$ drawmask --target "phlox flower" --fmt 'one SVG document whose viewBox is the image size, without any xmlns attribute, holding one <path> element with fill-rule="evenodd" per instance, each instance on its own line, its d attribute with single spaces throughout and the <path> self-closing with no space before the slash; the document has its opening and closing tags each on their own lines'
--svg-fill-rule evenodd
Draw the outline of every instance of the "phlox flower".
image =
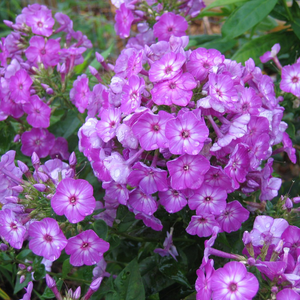
<svg viewBox="0 0 300 300">
<path fill-rule="evenodd" d="M 296 64 L 284 66 L 282 69 L 281 74 L 282 79 L 280 83 L 280 89 L 286 92 L 293 93 L 296 97 L 300 97 L 300 63 L 296 63 Z"/>
<path fill-rule="evenodd" d="M 248 272 L 245 266 L 239 262 L 234 261 L 227 263 L 224 267 L 219 269 L 214 272 L 211 279 L 212 299 L 215 300 L 249 300 L 253 299 L 257 292 L 259 288 L 259 283 L 257 279 L 253 274 Z"/>
<path fill-rule="evenodd" d="M 134 209 L 139 212 L 141 212 L 145 214 L 150 216 L 156 211 L 158 206 L 157 203 L 152 196 L 147 194 L 140 189 L 136 188 L 130 192 L 129 197 L 128 204 Z"/>
<path fill-rule="evenodd" d="M 49 152 L 53 146 L 55 142 L 55 136 L 47 130 L 46 129 L 36 128 L 32 128 L 32 130 L 31 131 L 27 131 L 22 134 L 21 139 L 22 145 L 21 150 L 24 155 L 31 156 L 33 152 L 37 152 L 35 153 L 41 158 L 48 156 Z"/>
<path fill-rule="evenodd" d="M 276 294 L 276 300 L 300 300 L 300 295 L 295 291 L 291 289 L 287 288 L 284 289 L 280 291 L 280 292 Z"/>
<path fill-rule="evenodd" d="M 167 148 L 169 144 L 167 139 L 165 135 L 165 129 L 167 121 L 174 117 L 170 114 L 162 110 L 156 115 L 147 112 L 138 119 L 136 123 L 132 126 L 132 130 L 134 134 L 139 140 L 141 147 L 146 150 L 149 151 L 160 148 Z"/>
<path fill-rule="evenodd" d="M 190 155 L 197 155 L 202 148 L 207 137 L 208 137 L 209 131 L 204 121 L 197 118 L 193 112 L 189 111 L 185 113 L 179 113 L 176 119 L 173 119 L 167 122 L 166 127 L 166 136 L 169 141 L 169 149 L 172 154 L 182 154 L 186 153 Z"/>
<path fill-rule="evenodd" d="M 171 12 L 167 12 L 160 17 L 159 21 L 154 24 L 153 28 L 154 36 L 158 38 L 159 41 L 169 41 L 171 35 L 178 37 L 186 35 L 185 34 L 186 29 L 187 31 L 188 25 L 188 24 L 184 17 L 175 14 Z"/>
<path fill-rule="evenodd" d="M 167 81 L 160 82 L 155 85 L 151 91 L 152 97 L 153 102 L 158 105 L 171 105 L 173 104 L 181 106 L 185 106 L 189 103 L 191 99 L 193 94 L 192 89 L 194 89 L 197 85 L 196 81 L 195 81 L 193 76 L 189 73 L 183 73 L 185 74 L 180 74 L 171 79 Z"/>
<path fill-rule="evenodd" d="M 72 237 L 68 239 L 68 243 L 64 251 L 70 256 L 70 264 L 77 267 L 84 265 L 93 265 L 99 262 L 103 257 L 104 252 L 108 251 L 110 244 L 98 237 L 98 236 L 94 231 L 90 229 L 82 232 L 76 236 Z"/>
<path fill-rule="evenodd" d="M 55 219 L 49 218 L 45 218 L 41 221 L 37 221 L 30 224 L 28 232 L 30 239 L 29 245 L 29 249 L 31 249 L 33 253 L 37 255 L 42 256 L 46 259 L 53 261 L 59 258 L 62 250 L 67 246 L 67 240 Z"/>
<path fill-rule="evenodd" d="M 179 53 L 169 52 L 164 55 L 161 59 L 153 63 L 149 71 L 149 80 L 153 82 L 156 82 L 164 80 L 169 80 L 173 78 L 182 72 L 182 67 L 186 60 L 185 56 L 183 54 Z"/>
<path fill-rule="evenodd" d="M 178 253 L 176 248 L 173 243 L 172 236 L 173 232 L 173 228 L 171 228 L 170 233 L 167 230 L 167 236 L 163 244 L 164 248 L 158 248 L 154 249 L 154 253 L 157 253 L 163 257 L 166 256 L 171 255 L 177 262 L 176 256 L 178 256 Z"/>
<path fill-rule="evenodd" d="M 139 220 L 142 220 L 145 225 L 156 231 L 161 231 L 163 228 L 163 226 L 160 220 L 153 215 L 148 215 L 144 213 L 135 211 L 133 212 L 136 213 L 135 218 Z"/>
<path fill-rule="evenodd" d="M 27 288 L 25 288 L 26 292 L 23 296 L 23 298 L 19 300 L 30 300 L 31 298 L 32 291 L 33 289 L 33 285 L 32 281 L 30 281 L 27 286 Z"/>
<path fill-rule="evenodd" d="M 18 104 L 23 104 L 27 102 L 30 96 L 30 89 L 33 82 L 31 78 L 28 74 L 24 69 L 19 69 L 15 74 L 15 75 L 10 78 L 9 88 L 11 92 L 11 96 L 10 96 L 13 101 Z"/>
<path fill-rule="evenodd" d="M 170 188 L 166 191 L 160 192 L 158 193 L 159 199 L 160 204 L 165 208 L 167 212 L 171 213 L 175 213 L 179 211 L 187 205 L 187 201 L 186 198 L 183 193 Z"/>
<path fill-rule="evenodd" d="M 4 238 L 13 248 L 17 249 L 21 249 L 26 232 L 26 228 L 20 222 L 17 218 L 14 212 L 9 209 L 2 209 L 4 210 L 0 210 L 0 236 Z"/>
<path fill-rule="evenodd" d="M 211 295 L 212 291 L 211 290 L 211 278 L 214 272 L 214 268 L 213 267 L 214 262 L 211 258 L 205 265 L 204 267 L 200 267 L 197 271 L 197 275 L 198 277 L 195 284 L 195 288 L 197 292 L 196 299 L 197 300 L 211 300 Z"/>
<path fill-rule="evenodd" d="M 27 119 L 26 119 L 29 124 L 35 128 L 46 128 L 50 126 L 50 122 L 51 108 L 46 104 L 42 101 L 40 99 L 37 95 L 35 95 L 29 98 L 29 102 L 25 104 L 23 108 L 26 113 L 28 114 Z"/>
<path fill-rule="evenodd" d="M 115 20 L 116 21 L 115 28 L 116 33 L 122 38 L 126 38 L 129 37 L 131 25 L 134 19 L 134 16 L 131 10 L 127 8 L 125 3 L 123 3 L 119 6 L 121 7 L 116 11 Z"/>
<path fill-rule="evenodd" d="M 237 231 L 240 227 L 241 229 L 241 224 L 247 220 L 249 216 L 249 211 L 242 206 L 237 200 L 227 203 L 226 207 L 216 219 L 219 223 L 222 231 L 228 232 L 229 233 L 233 231 Z"/>
<path fill-rule="evenodd" d="M 26 49 L 25 54 L 29 62 L 34 63 L 36 67 L 38 62 L 39 63 L 43 63 L 46 69 L 50 66 L 56 66 L 59 61 L 59 54 L 60 46 L 59 42 L 53 39 L 50 39 L 46 42 L 44 38 L 40 36 L 35 36 L 30 39 L 29 44 L 30 46 Z"/>
<path fill-rule="evenodd" d="M 211 214 L 199 214 L 201 215 L 192 216 L 191 220 L 186 230 L 190 235 L 197 235 L 200 237 L 207 237 L 211 235 L 212 235 L 214 227 L 218 227 L 218 224 L 215 219 L 215 216 Z"/>
<path fill-rule="evenodd" d="M 56 21 L 52 18 L 52 14 L 50 10 L 39 10 L 34 13 L 35 14 L 30 14 L 26 16 L 26 24 L 30 27 L 31 27 L 33 33 L 35 34 L 44 36 L 49 37 L 53 32 L 53 27 Z"/>
<path fill-rule="evenodd" d="M 81 221 L 88 215 L 92 214 L 95 208 L 96 202 L 93 196 L 93 187 L 85 180 L 82 179 L 64 178 L 58 185 L 55 193 L 51 200 L 51 205 L 55 213 L 59 215 L 65 215 L 70 223 L 76 223 Z"/>
<path fill-rule="evenodd" d="M 204 174 L 209 170 L 210 164 L 208 160 L 204 156 L 200 155 L 196 155 L 190 156 L 192 155 L 185 154 L 173 160 L 167 162 L 167 167 L 169 171 L 171 187 L 176 190 L 182 190 L 188 188 L 193 189 L 197 189 L 202 185 L 204 178 Z"/>
<path fill-rule="evenodd" d="M 268 51 L 261 56 L 260 57 L 261 62 L 264 63 L 268 62 L 270 60 L 275 58 L 280 50 L 280 44 L 278 43 L 272 46 L 271 51 Z"/>
<path fill-rule="evenodd" d="M 73 88 L 70 91 L 70 99 L 72 102 L 77 108 L 80 113 L 84 113 L 84 112 L 88 105 L 90 101 L 91 96 L 91 92 L 88 85 L 89 80 L 85 74 L 82 75 L 77 77 L 73 84 Z"/>
</svg>

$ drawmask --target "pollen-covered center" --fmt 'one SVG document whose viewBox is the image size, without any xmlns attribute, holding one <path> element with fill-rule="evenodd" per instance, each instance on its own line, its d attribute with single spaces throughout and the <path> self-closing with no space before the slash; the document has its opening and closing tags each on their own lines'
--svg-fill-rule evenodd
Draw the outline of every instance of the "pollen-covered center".
<svg viewBox="0 0 300 300">
<path fill-rule="evenodd" d="M 88 248 L 89 247 L 89 243 L 87 242 L 83 242 L 81 247 L 84 249 Z"/>
<path fill-rule="evenodd" d="M 183 168 L 184 171 L 188 171 L 189 169 L 189 165 L 184 165 Z"/>
<path fill-rule="evenodd" d="M 72 198 L 71 196 L 69 200 L 71 205 L 75 206 L 76 204 L 77 199 L 76 198 L 73 194 Z"/>
<path fill-rule="evenodd" d="M 48 242 L 50 242 L 54 239 L 53 238 L 51 235 L 47 234 L 44 235 L 44 240 Z"/>
<path fill-rule="evenodd" d="M 35 142 L 35 143 L 38 147 L 41 143 L 41 142 L 38 138 Z"/>
<path fill-rule="evenodd" d="M 176 83 L 172 82 L 169 84 L 169 88 L 171 89 L 175 89 L 176 87 Z"/>
<path fill-rule="evenodd" d="M 181 132 L 181 136 L 184 138 L 188 138 L 190 135 L 190 134 L 188 130 L 184 130 Z"/>
<path fill-rule="evenodd" d="M 165 74 L 167 74 L 167 75 L 171 73 L 173 71 L 172 66 L 167 66 L 165 69 Z"/>
<path fill-rule="evenodd" d="M 157 124 L 156 124 L 152 126 L 152 129 L 157 132 L 160 130 L 160 126 Z"/>
<path fill-rule="evenodd" d="M 23 84 L 20 84 L 19 86 L 19 90 L 23 90 Z"/>
<path fill-rule="evenodd" d="M 17 228 L 18 228 L 16 223 L 14 222 L 13 221 L 10 225 L 10 228 L 13 230 L 17 230 Z"/>
<path fill-rule="evenodd" d="M 41 28 L 43 27 L 43 24 L 40 20 L 37 24 L 38 27 Z"/>
<path fill-rule="evenodd" d="M 298 83 L 299 79 L 297 76 L 293 76 L 295 77 L 292 77 L 292 82 L 294 83 Z"/>
<path fill-rule="evenodd" d="M 230 283 L 229 288 L 229 290 L 233 292 L 237 290 L 237 284 L 235 283 Z"/>
<path fill-rule="evenodd" d="M 168 32 L 172 32 L 173 31 L 173 27 L 168 27 Z"/>
<path fill-rule="evenodd" d="M 211 201 L 211 197 L 208 196 L 206 197 L 205 198 L 206 201 Z"/>
<path fill-rule="evenodd" d="M 47 54 L 46 53 L 46 50 L 44 49 L 43 49 L 39 52 L 43 55 Z"/>
</svg>

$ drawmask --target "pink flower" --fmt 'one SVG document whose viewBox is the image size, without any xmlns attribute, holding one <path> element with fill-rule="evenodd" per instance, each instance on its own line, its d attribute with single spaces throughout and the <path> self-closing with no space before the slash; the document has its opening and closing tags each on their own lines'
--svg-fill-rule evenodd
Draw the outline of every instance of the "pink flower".
<svg viewBox="0 0 300 300">
<path fill-rule="evenodd" d="M 282 69 L 282 74 L 281 72 L 282 79 L 280 83 L 280 89 L 286 92 L 293 93 L 296 97 L 300 97 L 300 63 L 296 63 L 296 64 L 284 66 Z"/>
<path fill-rule="evenodd" d="M 157 21 L 153 27 L 154 35 L 154 36 L 158 38 L 159 41 L 169 41 L 169 40 L 172 35 L 178 37 L 184 36 L 186 31 L 188 27 L 188 24 L 184 17 L 175 14 L 171 12 L 170 12 L 163 14 L 160 18 L 158 22 Z"/>
<path fill-rule="evenodd" d="M 53 32 L 53 28 L 55 21 L 52 17 L 51 11 L 49 10 L 39 10 L 31 14 L 26 16 L 26 24 L 30 27 L 31 27 L 33 33 L 35 34 L 44 36 L 49 37 Z"/>
<path fill-rule="evenodd" d="M 91 92 L 88 85 L 89 80 L 85 74 L 82 75 L 77 77 L 73 84 L 73 88 L 70 91 L 70 99 L 72 102 L 77 108 L 80 113 L 84 113 L 84 112 L 88 105 L 90 101 L 91 96 Z"/>
<path fill-rule="evenodd" d="M 37 63 L 43 63 L 46 69 L 50 66 L 56 66 L 59 61 L 59 54 L 60 46 L 59 42 L 53 39 L 50 39 L 46 42 L 44 38 L 40 36 L 35 36 L 31 38 L 29 42 L 30 46 L 26 49 L 25 54 L 28 60 L 29 61 L 37 66 Z"/>
<path fill-rule="evenodd" d="M 280 50 L 280 43 L 279 45 L 278 43 L 274 45 L 271 49 L 271 51 L 268 51 L 261 56 L 260 57 L 261 62 L 264 63 L 268 62 L 270 60 L 275 58 Z"/>
<path fill-rule="evenodd" d="M 169 149 L 172 154 L 182 154 L 186 153 L 190 155 L 197 155 L 202 148 L 207 137 L 208 137 L 209 131 L 204 121 L 197 118 L 193 112 L 188 111 L 187 113 L 180 112 L 176 119 L 170 120 L 166 125 L 166 136 L 169 141 Z"/>
<path fill-rule="evenodd" d="M 168 80 L 174 78 L 174 77 L 182 72 L 182 67 L 186 60 L 185 56 L 181 53 L 177 53 L 169 52 L 164 55 L 161 59 L 152 64 L 152 65 L 149 71 L 149 80 L 153 82 L 156 82 L 164 80 Z"/>
<path fill-rule="evenodd" d="M 16 217 L 15 213 L 10 210 L 11 209 L 4 209 L 0 211 L 0 236 L 2 236 L 13 248 L 17 249 L 21 249 L 26 232 L 26 229 L 20 222 Z"/>
<path fill-rule="evenodd" d="M 27 102 L 30 96 L 30 89 L 33 82 L 31 78 L 28 74 L 24 69 L 19 69 L 15 74 L 15 75 L 10 78 L 10 81 L 9 88 L 11 92 L 11 97 L 15 103 L 20 104 L 18 103 L 23 104 Z"/>
<path fill-rule="evenodd" d="M 212 300 L 222 300 L 226 299 L 231 300 L 233 299 L 238 300 L 249 300 L 253 299 L 257 292 L 259 288 L 259 284 L 257 278 L 253 274 L 248 272 L 245 266 L 239 262 L 234 261 L 227 263 L 224 267 L 219 269 L 214 272 L 211 278 Z"/>
<path fill-rule="evenodd" d="M 158 206 L 157 203 L 152 196 L 145 193 L 144 193 L 141 189 L 137 188 L 130 192 L 129 197 L 128 204 L 132 206 L 132 208 L 139 212 L 143 213 L 150 216 L 156 211 Z"/>
<path fill-rule="evenodd" d="M 215 219 L 215 216 L 211 214 L 202 214 L 200 215 L 192 216 L 191 220 L 186 230 L 190 235 L 197 235 L 200 237 L 207 237 L 211 235 L 212 235 L 214 227 L 218 227 L 218 224 Z"/>
<path fill-rule="evenodd" d="M 55 142 L 55 136 L 47 130 L 38 128 L 34 128 L 30 131 L 27 131 L 22 134 L 21 139 L 22 145 L 21 150 L 24 155 L 30 156 L 35 152 L 41 158 L 48 156 L 49 152 L 53 146 Z"/>
<path fill-rule="evenodd" d="M 68 243 L 64 251 L 70 256 L 70 263 L 74 266 L 93 265 L 99 262 L 103 257 L 103 253 L 109 250 L 109 243 L 101 239 L 97 235 L 94 231 L 90 229 L 82 232 L 76 236 L 68 239 Z"/>
<path fill-rule="evenodd" d="M 249 211 L 242 206 L 239 202 L 235 200 L 227 204 L 226 208 L 222 211 L 220 215 L 216 217 L 216 219 L 219 223 L 222 230 L 229 233 L 233 231 L 237 231 L 240 227 L 241 229 L 241 224 L 247 220 L 249 216 Z"/>
<path fill-rule="evenodd" d="M 76 223 L 81 221 L 88 215 L 92 214 L 95 208 L 96 202 L 93 196 L 93 187 L 85 180 L 79 179 L 65 178 L 58 184 L 55 195 L 51 198 L 51 205 L 55 213 L 59 215 L 65 215 L 70 223 Z"/>
<path fill-rule="evenodd" d="M 210 164 L 208 160 L 204 156 L 200 155 L 193 155 L 193 156 L 185 154 L 173 160 L 167 162 L 167 166 L 171 179 L 171 185 L 173 189 L 178 190 L 182 190 L 188 188 L 193 189 L 197 189 L 202 185 L 204 178 L 204 174 L 209 170 Z"/>
<path fill-rule="evenodd" d="M 126 38 L 129 37 L 131 25 L 134 19 L 133 12 L 126 7 L 125 3 L 122 3 L 119 9 L 116 11 L 115 20 L 116 21 L 115 28 L 116 33 L 122 38 Z"/>
<path fill-rule="evenodd" d="M 120 108 L 109 108 L 111 109 L 104 110 L 101 115 L 101 120 L 97 123 L 96 127 L 98 135 L 104 142 L 107 142 L 111 140 L 116 134 L 116 129 L 119 124 L 121 120 L 121 113 Z"/>
<path fill-rule="evenodd" d="M 42 101 L 40 99 L 37 95 L 35 95 L 29 98 L 29 102 L 25 104 L 23 108 L 24 110 L 28 115 L 26 121 L 32 126 L 36 128 L 46 128 L 50 126 L 50 122 L 51 108 L 46 104 Z"/>
<path fill-rule="evenodd" d="M 59 258 L 62 250 L 67 246 L 67 240 L 59 226 L 55 220 L 51 218 L 45 218 L 41 221 L 37 221 L 30 224 L 29 228 L 28 233 L 30 237 L 29 247 L 35 255 L 43 256 L 46 259 L 53 261 Z"/>
<path fill-rule="evenodd" d="M 171 213 L 175 213 L 179 211 L 186 206 L 187 202 L 186 198 L 183 193 L 180 192 L 173 189 L 169 189 L 169 190 L 163 192 L 159 192 L 158 194 L 160 203 L 165 208 L 167 212 Z"/>
<path fill-rule="evenodd" d="M 173 78 L 167 81 L 160 82 L 155 85 L 151 91 L 152 97 L 153 102 L 158 105 L 171 105 L 173 104 L 181 106 L 185 106 L 189 103 L 191 99 L 193 94 L 192 90 L 197 86 L 197 84 L 193 77 L 190 73 L 183 73 L 185 74 L 180 74 Z"/>
</svg>

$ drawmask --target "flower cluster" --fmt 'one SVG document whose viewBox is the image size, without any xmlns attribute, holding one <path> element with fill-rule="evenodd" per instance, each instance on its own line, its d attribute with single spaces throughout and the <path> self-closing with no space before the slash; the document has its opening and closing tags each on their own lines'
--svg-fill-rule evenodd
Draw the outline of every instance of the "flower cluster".
<svg viewBox="0 0 300 300">
<path fill-rule="evenodd" d="M 205 242 L 205 251 L 202 265 L 197 272 L 198 278 L 196 282 L 197 299 L 203 299 L 203 294 L 205 294 L 207 299 L 223 299 L 222 297 L 230 299 L 252 299 L 256 294 L 258 290 L 258 282 L 255 276 L 247 271 L 245 265 L 252 268 L 256 268 L 262 275 L 263 280 L 263 284 L 262 288 L 266 287 L 272 299 L 299 299 L 299 282 L 300 278 L 299 265 L 299 250 L 300 244 L 299 239 L 300 235 L 299 228 L 288 224 L 286 220 L 281 218 L 273 219 L 272 217 L 263 215 L 264 216 L 257 216 L 254 222 L 253 228 L 250 232 L 245 231 L 243 237 L 243 242 L 245 246 L 243 253 L 244 256 L 224 252 L 213 248 L 218 232 L 216 227 L 213 235 L 211 239 Z M 211 255 L 236 260 L 228 263 L 222 268 L 215 271 L 213 267 L 213 260 L 208 258 Z"/>
<path fill-rule="evenodd" d="M 210 236 L 215 225 L 222 231 L 231 232 L 239 229 L 242 222 L 248 219 L 249 212 L 237 201 L 227 203 L 227 195 L 237 190 L 247 194 L 260 190 L 259 200 L 263 201 L 270 200 L 277 196 L 281 183 L 281 179 L 272 177 L 273 152 L 286 151 L 292 161 L 296 161 L 295 150 L 286 132 L 287 124 L 282 121 L 283 109 L 279 104 L 282 98 L 276 97 L 272 79 L 255 66 L 253 60 L 249 59 L 244 66 L 224 57 L 218 50 L 199 48 L 193 51 L 184 51 L 189 39 L 183 35 L 185 31 L 180 31 L 179 36 L 171 35 L 168 41 L 162 39 L 157 42 L 143 48 L 128 47 L 122 51 L 113 68 L 114 74 L 108 87 L 100 83 L 95 85 L 88 99 L 81 97 L 80 107 L 87 107 L 88 117 L 78 133 L 79 141 L 79 149 L 90 161 L 96 177 L 103 182 L 102 186 L 105 190 L 105 208 L 113 210 L 120 204 L 124 205 L 148 226 L 156 230 L 162 230 L 162 224 L 154 215 L 161 204 L 168 213 L 175 213 L 187 206 L 196 212 L 186 230 L 190 234 L 202 237 Z M 86 94 L 86 84 L 78 85 L 86 78 L 83 74 L 74 85 L 77 94 Z"/>
</svg>

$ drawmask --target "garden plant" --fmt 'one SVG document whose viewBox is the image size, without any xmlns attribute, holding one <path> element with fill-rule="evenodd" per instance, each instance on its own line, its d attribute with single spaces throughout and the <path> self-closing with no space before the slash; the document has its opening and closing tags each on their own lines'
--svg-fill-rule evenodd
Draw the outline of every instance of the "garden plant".
<svg viewBox="0 0 300 300">
<path fill-rule="evenodd" d="M 12 19 L 10 15 L 3 21 L 0 48 L 0 299 L 121 300 L 197 299 L 201 300 L 300 299 L 300 272 L 299 171 L 298 167 L 300 96 L 300 9 L 297 1 L 275 0 L 217 0 L 207 7 L 202 0 L 111 0 L 115 11 L 114 34 L 109 23 L 101 32 L 103 40 L 77 29 L 78 24 L 65 13 L 37 3 L 22 8 Z M 198 30 L 203 19 L 215 22 L 220 30 L 214 34 L 199 34 Z"/>
</svg>

